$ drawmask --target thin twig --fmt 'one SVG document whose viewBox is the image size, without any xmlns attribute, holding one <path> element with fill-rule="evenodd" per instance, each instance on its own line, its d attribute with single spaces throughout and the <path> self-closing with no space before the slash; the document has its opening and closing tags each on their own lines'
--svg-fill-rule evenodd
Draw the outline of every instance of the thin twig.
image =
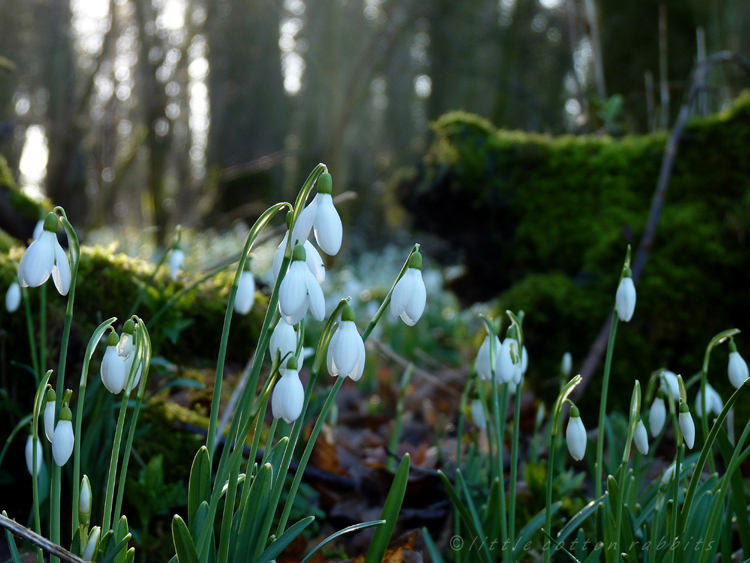
<svg viewBox="0 0 750 563">
<path fill-rule="evenodd" d="M 676 122 L 668 138 L 655 191 L 653 197 L 646 227 L 633 261 L 632 274 L 633 283 L 637 283 L 644 269 L 654 242 L 659 219 L 664 203 L 679 142 L 690 115 L 690 109 L 697 95 L 703 89 L 706 74 L 711 67 L 720 63 L 734 62 L 750 76 L 750 61 L 738 53 L 726 51 L 715 54 L 695 65 L 691 74 L 690 85 Z M 582 380 L 573 393 L 574 400 L 580 397 L 597 367 L 606 348 L 613 314 L 611 310 L 582 365 L 580 372 Z"/>
<path fill-rule="evenodd" d="M 85 563 L 83 559 L 77 556 L 33 531 L 18 523 L 5 515 L 0 514 L 0 527 L 7 528 L 11 533 L 28 541 L 54 556 L 58 557 L 62 560 L 74 563 Z"/>
</svg>

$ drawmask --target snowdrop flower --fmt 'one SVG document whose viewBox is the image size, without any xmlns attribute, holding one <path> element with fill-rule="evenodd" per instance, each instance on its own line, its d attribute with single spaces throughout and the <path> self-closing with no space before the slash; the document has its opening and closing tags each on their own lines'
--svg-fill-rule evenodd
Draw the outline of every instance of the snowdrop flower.
<svg viewBox="0 0 750 563">
<path fill-rule="evenodd" d="M 48 389 L 46 395 L 46 402 L 43 417 L 45 434 L 48 440 L 51 442 L 54 434 L 56 402 L 56 393 L 48 384 Z"/>
<path fill-rule="evenodd" d="M 33 239 L 31 240 L 35 240 L 39 238 L 39 237 L 42 233 L 44 229 L 44 225 L 45 221 L 43 218 L 36 223 L 33 233 Z"/>
<path fill-rule="evenodd" d="M 647 432 L 642 420 L 641 420 L 639 416 L 638 422 L 635 429 L 634 436 L 634 440 L 637 450 L 643 455 L 647 455 L 649 450 L 648 437 Z"/>
<path fill-rule="evenodd" d="M 518 385 L 522 376 L 522 360 L 519 354 L 518 343 L 513 337 L 508 336 L 502 344 L 498 356 L 496 371 L 497 369 L 498 382 L 504 383 L 511 382 Z"/>
<path fill-rule="evenodd" d="M 20 304 L 21 300 L 21 291 L 20 287 L 18 283 L 14 281 L 9 287 L 6 294 L 5 300 L 6 308 L 7 312 L 11 313 L 15 312 L 18 308 Z"/>
<path fill-rule="evenodd" d="M 128 395 L 135 389 L 139 382 L 143 373 L 143 362 L 139 360 L 132 382 L 126 384 L 130 377 L 132 366 L 135 360 L 135 354 L 132 354 L 124 360 L 125 367 L 124 372 L 126 385 L 125 386 L 125 391 Z"/>
<path fill-rule="evenodd" d="M 686 445 L 691 449 L 693 448 L 695 437 L 695 427 L 689 408 L 685 402 L 680 401 L 679 412 L 679 424 Z"/>
<path fill-rule="evenodd" d="M 661 483 L 665 485 L 669 483 L 673 479 L 675 475 L 675 468 L 676 466 L 674 461 L 666 470 L 662 478 Z M 680 473 L 683 469 L 683 464 L 680 464 Z"/>
<path fill-rule="evenodd" d="M 525 346 L 522 347 L 520 372 L 521 376 L 525 375 L 528 367 L 528 354 L 527 350 Z M 515 382 L 516 384 L 520 382 L 520 376 L 518 381 Z"/>
<path fill-rule="evenodd" d="M 565 352 L 562 359 L 561 366 L 561 371 L 562 375 L 566 377 L 570 375 L 572 368 L 572 356 L 570 352 Z"/>
<path fill-rule="evenodd" d="M 661 387 L 664 389 L 665 396 L 668 390 L 670 391 L 673 399 L 678 401 L 680 398 L 680 393 L 678 380 L 677 375 L 673 372 L 666 369 L 663 373 L 662 378 L 663 378 Z"/>
<path fill-rule="evenodd" d="M 72 423 L 72 412 L 66 403 L 62 409 L 60 414 L 60 418 L 55 429 L 52 442 L 52 451 L 54 460 L 57 465 L 61 467 L 67 462 L 73 450 L 74 443 L 74 439 Z"/>
<path fill-rule="evenodd" d="M 246 269 L 241 273 L 235 297 L 234 308 L 236 312 L 243 315 L 248 313 L 252 307 L 255 299 L 255 282 L 252 274 L 248 268 L 249 258 L 246 262 Z"/>
<path fill-rule="evenodd" d="M 666 408 L 663 396 L 663 389 L 658 389 L 657 396 L 651 406 L 649 414 L 649 424 L 652 436 L 655 437 L 660 433 L 664 425 L 666 418 Z"/>
<path fill-rule="evenodd" d="M 173 247 L 169 262 L 170 266 L 170 271 L 172 279 L 175 280 L 177 279 L 178 273 L 185 258 L 184 252 L 182 251 L 180 243 L 176 242 Z"/>
<path fill-rule="evenodd" d="M 297 334 L 293 327 L 281 318 L 270 336 L 269 351 L 272 362 L 278 358 L 284 359 L 279 367 L 279 371 L 282 375 L 285 372 L 288 361 L 296 353 L 297 345 Z"/>
<path fill-rule="evenodd" d="M 426 301 L 426 291 L 422 276 L 422 255 L 418 252 L 414 252 L 409 259 L 406 270 L 403 275 L 397 282 L 392 293 L 390 307 L 391 314 L 394 319 L 400 316 L 403 321 L 409 326 L 414 326 L 424 312 Z"/>
<path fill-rule="evenodd" d="M 55 287 L 61 295 L 66 295 L 70 289 L 71 277 L 71 270 L 67 256 L 58 241 L 56 235 L 59 220 L 54 213 L 49 213 L 44 222 L 43 232 L 29 246 L 23 256 L 19 267 L 18 280 L 22 287 L 37 287 L 43 284 L 52 275 Z"/>
<path fill-rule="evenodd" d="M 25 454 L 26 464 L 29 472 L 33 477 L 33 464 L 34 436 L 29 435 L 27 439 L 25 450 Z M 44 461 L 43 460 L 43 451 L 41 441 L 36 437 L 36 456 L 37 474 L 38 476 L 41 472 Z"/>
<path fill-rule="evenodd" d="M 333 376 L 349 377 L 354 381 L 358 381 L 362 375 L 366 358 L 365 346 L 354 321 L 355 316 L 353 307 L 347 303 L 342 310 L 341 321 L 328 346 L 327 365 L 329 373 Z"/>
<path fill-rule="evenodd" d="M 478 351 L 476 362 L 476 368 L 478 377 L 482 380 L 491 380 L 492 376 L 492 368 L 490 356 L 490 337 L 488 333 Z M 495 347 L 496 355 L 498 358 L 501 347 L 501 343 L 498 337 L 495 335 Z M 497 360 L 496 358 L 495 369 L 497 373 Z"/>
<path fill-rule="evenodd" d="M 321 256 L 309 240 L 305 240 L 303 244 L 306 254 L 306 263 L 312 274 L 314 275 L 318 282 L 322 284 L 325 280 L 326 271 Z M 275 253 L 273 264 L 273 277 L 275 281 L 279 274 L 283 260 L 285 250 L 289 235 L 288 230 Z M 303 242 L 295 239 L 295 244 Z"/>
<path fill-rule="evenodd" d="M 132 355 L 134 347 L 133 340 L 134 342 L 135 323 L 131 318 L 123 325 L 122 333 L 117 348 L 118 356 L 126 358 Z"/>
<path fill-rule="evenodd" d="M 83 524 L 88 525 L 90 521 L 92 494 L 90 483 L 88 477 L 84 475 L 80 485 L 79 508 L 79 519 Z"/>
<path fill-rule="evenodd" d="M 297 359 L 293 357 L 289 359 L 286 370 L 277 383 L 273 392 L 272 399 L 272 413 L 275 419 L 282 418 L 288 423 L 295 421 L 300 415 L 303 407 L 304 397 L 304 388 L 300 380 L 297 368 L 298 364 Z"/>
<path fill-rule="evenodd" d="M 630 268 L 626 268 L 616 294 L 616 307 L 620 321 L 627 322 L 631 320 L 634 310 L 636 302 L 636 293 L 632 278 L 632 273 Z"/>
<path fill-rule="evenodd" d="M 101 529 L 99 526 L 95 526 L 91 531 L 89 535 L 89 538 L 82 556 L 82 558 L 85 562 L 89 562 L 93 559 L 95 552 L 100 536 Z"/>
<path fill-rule="evenodd" d="M 325 316 L 325 299 L 321 287 L 305 263 L 306 253 L 303 245 L 297 244 L 294 249 L 291 265 L 287 274 L 282 281 L 279 291 L 279 308 L 283 319 L 290 325 L 295 325 L 302 319 L 309 308 L 314 318 L 321 322 Z"/>
<path fill-rule="evenodd" d="M 739 388 L 750 375 L 749 373 L 747 364 L 738 352 L 736 345 L 733 340 L 730 340 L 729 345 L 729 355 L 728 374 L 730 381 L 735 388 Z"/>
<path fill-rule="evenodd" d="M 474 423 L 480 430 L 486 430 L 486 419 L 482 403 L 480 399 L 474 399 L 471 404 L 471 416 Z"/>
<path fill-rule="evenodd" d="M 108 337 L 107 346 L 101 365 L 101 376 L 103 384 L 111 393 L 116 394 L 120 393 L 124 387 L 126 382 L 126 364 L 124 359 L 118 355 L 117 351 L 119 339 L 115 332 L 111 332 Z"/>
<path fill-rule="evenodd" d="M 713 412 L 714 414 L 719 415 L 724 406 L 720 396 L 708 382 L 706 382 L 706 408 L 709 415 Z M 702 418 L 702 395 L 700 389 L 697 393 L 695 407 L 697 415 Z"/>
<path fill-rule="evenodd" d="M 587 438 L 585 428 L 581 420 L 578 408 L 572 404 L 570 411 L 570 416 L 566 432 L 566 439 L 569 451 L 571 455 L 577 462 L 584 458 L 586 448 Z"/>
<path fill-rule="evenodd" d="M 324 173 L 317 179 L 317 193 L 314 199 L 299 215 L 293 230 L 294 239 L 303 241 L 308 239 L 310 230 L 314 228 L 315 238 L 320 248 L 327 254 L 332 256 L 337 254 L 341 246 L 343 229 L 341 220 L 333 204 L 331 193 L 332 189 L 332 182 L 330 174 Z"/>
</svg>

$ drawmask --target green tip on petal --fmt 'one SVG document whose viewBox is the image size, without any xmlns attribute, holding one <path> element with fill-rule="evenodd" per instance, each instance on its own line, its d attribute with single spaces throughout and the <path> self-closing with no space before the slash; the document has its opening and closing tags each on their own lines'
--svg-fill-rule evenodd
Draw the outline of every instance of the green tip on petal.
<svg viewBox="0 0 750 563">
<path fill-rule="evenodd" d="M 575 405 L 571 405 L 570 413 L 570 417 L 572 418 L 576 418 L 580 417 L 580 413 L 579 410 Z"/>
<path fill-rule="evenodd" d="M 48 388 L 46 396 L 46 401 L 48 402 L 52 402 L 56 401 L 56 395 L 55 391 L 50 387 L 52 386 L 48 386 Z"/>
<path fill-rule="evenodd" d="M 243 271 L 250 272 L 251 272 L 251 262 L 252 258 L 249 256 L 248 256 L 245 261 L 243 269 Z"/>
<path fill-rule="evenodd" d="M 737 352 L 737 348 L 735 343 L 734 343 L 733 339 L 730 339 L 728 344 L 729 350 L 730 353 L 735 352 Z"/>
<path fill-rule="evenodd" d="M 306 261 L 306 252 L 303 245 L 299 243 L 295 245 L 292 256 L 292 261 Z"/>
<path fill-rule="evenodd" d="M 291 356 L 287 362 L 287 364 L 286 368 L 289 370 L 295 370 L 295 372 L 298 368 L 298 362 L 296 357 L 295 356 Z"/>
<path fill-rule="evenodd" d="M 355 312 L 352 306 L 347 303 L 344 307 L 342 311 L 341 318 L 342 321 L 355 321 Z"/>
<path fill-rule="evenodd" d="M 60 415 L 59 420 L 64 421 L 72 421 L 72 414 L 71 409 L 67 406 L 69 405 L 65 404 L 62 409 Z"/>
<path fill-rule="evenodd" d="M 123 333 L 127 333 L 128 334 L 133 335 L 135 330 L 135 322 L 131 319 L 129 319 L 124 325 L 122 331 Z"/>
<path fill-rule="evenodd" d="M 508 329 L 506 333 L 506 338 L 510 338 L 515 340 L 518 341 L 517 331 L 515 325 L 511 325 Z"/>
<path fill-rule="evenodd" d="M 44 220 L 44 227 L 43 225 L 44 230 L 54 233 L 56 233 L 58 226 L 59 220 L 56 214 L 51 212 L 52 213 L 48 213 Z"/>
<path fill-rule="evenodd" d="M 178 240 L 173 244 L 172 249 L 173 251 L 182 250 L 181 247 L 180 241 Z"/>
<path fill-rule="evenodd" d="M 632 278 L 632 272 L 631 268 L 627 267 L 623 269 L 623 278 Z"/>
<path fill-rule="evenodd" d="M 679 410 L 680 413 L 689 413 L 690 411 L 689 407 L 688 406 L 684 401 L 680 401 Z"/>
<path fill-rule="evenodd" d="M 422 257 L 420 252 L 416 251 L 410 256 L 408 263 L 408 267 L 411 268 L 421 270 L 422 266 Z"/>
<path fill-rule="evenodd" d="M 108 337 L 107 342 L 107 346 L 115 346 L 117 345 L 119 341 L 119 337 L 118 336 L 115 332 L 111 332 Z"/>
<path fill-rule="evenodd" d="M 323 194 L 332 194 L 332 179 L 330 173 L 322 173 L 318 179 L 317 184 L 317 192 Z"/>
</svg>

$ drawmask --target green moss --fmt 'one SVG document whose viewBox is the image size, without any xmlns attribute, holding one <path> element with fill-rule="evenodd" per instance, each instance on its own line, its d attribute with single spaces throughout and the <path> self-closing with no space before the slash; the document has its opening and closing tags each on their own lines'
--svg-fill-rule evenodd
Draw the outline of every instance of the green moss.
<svg viewBox="0 0 750 563">
<path fill-rule="evenodd" d="M 499 311 L 523 309 L 527 313 L 525 326 L 530 356 L 530 374 L 541 392 L 551 396 L 558 387 L 549 381 L 556 376 L 563 352 L 570 350 L 578 367 L 613 304 L 617 281 L 628 243 L 635 249 L 644 231 L 659 172 L 667 134 L 614 138 L 598 136 L 550 136 L 498 130 L 481 118 L 458 112 L 443 116 L 433 126 L 435 138 L 414 175 L 402 174 L 392 187 L 402 205 L 412 213 L 417 228 L 438 234 L 452 243 L 451 260 L 459 250 L 468 274 L 453 286 L 466 303 L 499 297 Z M 749 315 L 750 211 L 750 93 L 746 93 L 726 112 L 688 123 L 680 144 L 653 248 L 639 285 L 635 316 L 629 325 L 620 326 L 615 353 L 613 395 L 628 397 L 635 378 L 645 381 L 651 371 L 664 365 L 687 376 L 699 370 L 706 343 L 717 331 L 736 326 L 742 328 Z M 722 394 L 730 391 L 726 375 L 726 350 L 720 349 L 712 360 L 711 382 Z M 592 404 L 597 402 L 599 377 L 595 376 L 586 394 Z M 742 335 L 737 342 L 742 353 Z"/>
</svg>

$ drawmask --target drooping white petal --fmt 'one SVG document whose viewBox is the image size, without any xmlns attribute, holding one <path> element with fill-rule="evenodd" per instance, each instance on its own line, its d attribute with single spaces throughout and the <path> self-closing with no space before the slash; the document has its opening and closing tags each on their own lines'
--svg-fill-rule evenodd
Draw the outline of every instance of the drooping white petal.
<svg viewBox="0 0 750 563">
<path fill-rule="evenodd" d="M 718 416 L 723 408 L 723 402 L 720 396 L 710 384 L 706 382 L 706 407 L 709 417 L 712 412 Z M 695 409 L 698 416 L 702 418 L 702 395 L 699 387 L 699 389 L 696 398 Z"/>
<path fill-rule="evenodd" d="M 307 240 L 316 218 L 318 209 L 318 196 L 317 194 L 311 202 L 299 215 L 292 231 L 293 239 L 293 244 L 298 241 L 302 242 Z"/>
<path fill-rule="evenodd" d="M 649 414 L 649 424 L 652 436 L 655 437 L 660 433 L 664 425 L 666 418 L 666 408 L 664 400 L 658 397 L 652 403 Z"/>
<path fill-rule="evenodd" d="M 327 362 L 327 368 L 330 375 L 335 377 L 339 375 L 339 371 L 337 366 L 334 361 L 334 350 L 338 350 L 338 343 L 341 339 L 342 335 L 341 331 L 337 330 L 332 336 L 328 347 L 326 360 Z"/>
<path fill-rule="evenodd" d="M 37 239 L 33 241 L 24 254 L 19 265 L 19 282 L 21 286 L 27 287 L 37 287 L 46 282 L 52 272 L 55 261 L 55 250 L 56 234 L 45 230 Z"/>
<path fill-rule="evenodd" d="M 95 526 L 90 532 L 88 541 L 85 549 L 83 553 L 82 558 L 85 562 L 90 562 L 93 558 L 99 540 L 101 529 L 99 526 Z"/>
<path fill-rule="evenodd" d="M 414 288 L 413 273 L 416 270 L 412 268 L 407 268 L 402 277 L 397 282 L 393 290 L 391 297 L 390 309 L 392 317 L 395 319 L 399 317 L 404 312 L 406 305 L 410 298 Z"/>
<path fill-rule="evenodd" d="M 321 256 L 309 240 L 304 242 L 304 247 L 306 254 L 306 263 L 310 271 L 319 283 L 322 284 L 325 280 L 326 273 L 324 264 Z"/>
<path fill-rule="evenodd" d="M 278 356 L 283 359 L 278 371 L 283 374 L 286 369 L 286 365 L 290 357 L 296 352 L 297 342 L 297 334 L 292 326 L 282 319 L 280 319 L 271 335 L 269 345 L 269 351 L 272 362 Z"/>
<path fill-rule="evenodd" d="M 307 269 L 305 279 L 305 283 L 309 299 L 309 306 L 311 314 L 316 320 L 321 321 L 325 318 L 325 298 L 321 287 L 313 275 Z"/>
<path fill-rule="evenodd" d="M 170 264 L 170 271 L 172 279 L 176 280 L 181 266 L 185 259 L 184 252 L 180 249 L 176 249 L 172 251 L 169 262 Z"/>
<path fill-rule="evenodd" d="M 53 437 L 52 444 L 52 451 L 54 460 L 57 465 L 61 467 L 67 462 L 73 450 L 74 442 L 73 428 L 71 420 L 60 420 L 57 424 Z"/>
<path fill-rule="evenodd" d="M 639 420 L 636 426 L 634 434 L 634 441 L 637 448 L 639 452 L 643 455 L 647 455 L 649 447 L 648 440 L 647 432 L 642 420 Z"/>
<path fill-rule="evenodd" d="M 55 255 L 55 262 L 51 273 L 53 278 L 54 284 L 61 296 L 67 295 L 70 287 L 71 279 L 71 271 L 69 262 L 66 253 L 55 237 L 54 251 Z"/>
<path fill-rule="evenodd" d="M 728 374 L 730 381 L 735 388 L 739 388 L 748 378 L 750 375 L 748 369 L 748 365 L 738 352 L 734 351 L 729 354 Z"/>
<path fill-rule="evenodd" d="M 364 342 L 361 337 L 357 340 L 358 354 L 358 360 L 353 373 L 350 376 L 353 381 L 358 381 L 362 376 L 366 361 L 366 352 Z"/>
<path fill-rule="evenodd" d="M 21 291 L 20 287 L 18 283 L 14 281 L 10 285 L 6 294 L 6 300 L 5 298 L 6 308 L 7 312 L 11 313 L 15 312 L 18 308 L 20 304 L 21 300 Z"/>
<path fill-rule="evenodd" d="M 631 320 L 634 310 L 636 302 L 636 293 L 633 281 L 631 277 L 624 277 L 621 281 L 616 294 L 616 306 L 619 318 L 622 322 L 627 322 Z"/>
<path fill-rule="evenodd" d="M 341 248 L 343 230 L 341 219 L 333 203 L 331 194 L 318 193 L 315 199 L 318 200 L 318 206 L 317 213 L 314 224 L 314 231 L 316 240 L 323 251 L 330 256 L 336 255 Z"/>
<path fill-rule="evenodd" d="M 477 373 L 480 379 L 485 380 L 491 380 L 492 376 L 492 370 L 490 354 L 490 338 L 487 334 L 477 354 L 476 367 Z M 501 347 L 501 343 L 498 337 L 495 335 L 495 347 L 496 355 L 499 354 Z"/>
<path fill-rule="evenodd" d="M 126 381 L 126 360 L 118 355 L 116 346 L 108 346 L 101 364 L 101 376 L 103 384 L 111 393 L 116 394 L 120 393 L 125 385 Z"/>
<path fill-rule="evenodd" d="M 45 404 L 44 417 L 44 429 L 47 439 L 51 442 L 53 437 L 55 426 L 55 406 L 56 406 L 54 401 L 50 401 Z"/>
<path fill-rule="evenodd" d="M 133 339 L 133 335 L 126 332 L 123 332 L 118 343 L 117 348 L 117 352 L 119 356 L 124 357 L 129 357 L 132 355 L 134 348 Z"/>
<path fill-rule="evenodd" d="M 296 324 L 303 318 L 308 306 L 306 275 L 311 275 L 305 263 L 301 261 L 294 261 L 290 267 L 289 271 L 283 279 L 279 291 L 279 306 L 281 314 L 288 324 L 292 325 Z"/>
<path fill-rule="evenodd" d="M 486 429 L 486 419 L 483 407 L 480 399 L 474 399 L 471 404 L 471 413 L 472 419 L 474 423 L 479 429 L 484 430 Z"/>
<path fill-rule="evenodd" d="M 413 288 L 409 299 L 406 304 L 404 311 L 406 319 L 402 313 L 401 317 L 407 325 L 414 326 L 421 317 L 424 311 L 426 303 L 426 290 L 421 270 L 415 269 L 411 269 L 414 273 L 412 274 L 413 280 Z"/>
<path fill-rule="evenodd" d="M 287 369 L 278 382 L 273 392 L 272 401 L 272 413 L 275 418 L 282 418 L 288 423 L 295 421 L 301 413 L 304 400 L 304 388 L 299 378 L 297 370 Z"/>
<path fill-rule="evenodd" d="M 43 451 L 41 441 L 37 438 L 35 441 L 30 434 L 27 439 L 25 450 L 25 456 L 27 468 L 30 474 L 33 475 L 33 468 L 34 442 L 36 442 L 37 475 L 41 474 L 43 463 Z"/>
<path fill-rule="evenodd" d="M 520 359 L 518 356 L 518 348 L 516 340 L 512 338 L 506 338 L 502 344 L 498 355 L 496 367 L 497 379 L 499 383 L 516 382 L 517 376 L 517 371 L 520 372 Z M 517 363 L 513 362 L 513 356 L 515 356 Z"/>
<path fill-rule="evenodd" d="M 580 416 L 576 417 L 571 417 L 569 420 L 566 432 L 566 438 L 569 451 L 571 455 L 575 460 L 580 461 L 585 456 L 586 444 L 587 441 L 585 428 L 581 420 Z"/>
<path fill-rule="evenodd" d="M 329 349 L 331 353 L 333 371 L 332 375 L 349 376 L 356 373 L 360 359 L 360 348 L 359 344 L 362 339 L 353 321 L 343 321 L 339 324 L 336 334 L 340 335 L 334 344 L 333 338 Z"/>
<path fill-rule="evenodd" d="M 695 426 L 691 414 L 688 412 L 681 412 L 679 415 L 679 423 L 686 445 L 691 449 L 693 448 L 695 437 Z"/>
<path fill-rule="evenodd" d="M 43 233 L 44 229 L 44 220 L 39 220 L 36 224 L 34 229 L 33 236 L 33 240 L 34 240 L 38 239 L 41 234 Z"/>
<path fill-rule="evenodd" d="M 522 377 L 526 373 L 528 366 L 528 354 L 527 350 L 525 346 L 524 345 L 522 349 L 520 370 Z"/>
<path fill-rule="evenodd" d="M 234 307 L 236 312 L 243 315 L 248 313 L 252 307 L 255 297 L 255 282 L 252 273 L 247 271 L 243 271 L 238 282 L 237 294 L 236 292 Z"/>
<path fill-rule="evenodd" d="M 134 377 L 131 383 L 126 385 L 126 393 L 129 394 L 136 388 L 142 376 L 143 372 L 143 362 L 139 362 L 138 366 L 134 374 Z M 135 355 L 132 355 L 126 359 L 125 364 L 125 375 L 126 383 L 129 378 L 131 370 Z"/>
<path fill-rule="evenodd" d="M 668 484 L 675 476 L 675 470 L 676 466 L 674 461 L 665 471 L 661 481 L 662 484 Z M 683 470 L 683 464 L 680 464 L 680 472 L 684 471 Z"/>
<path fill-rule="evenodd" d="M 666 370 L 663 374 L 664 381 L 662 384 L 662 388 L 666 396 L 667 387 L 671 393 L 674 400 L 678 402 L 680 398 L 679 385 L 677 376 L 673 371 Z"/>
</svg>

